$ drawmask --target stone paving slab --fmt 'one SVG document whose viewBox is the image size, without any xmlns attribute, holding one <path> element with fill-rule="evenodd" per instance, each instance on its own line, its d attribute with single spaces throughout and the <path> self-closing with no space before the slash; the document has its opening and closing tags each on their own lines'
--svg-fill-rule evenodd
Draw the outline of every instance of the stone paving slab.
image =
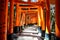
<svg viewBox="0 0 60 40">
<path fill-rule="evenodd" d="M 38 40 L 38 38 L 37 37 L 33 37 L 25 36 L 20 36 L 19 35 L 18 40 Z"/>
<path fill-rule="evenodd" d="M 28 27 L 24 29 L 23 32 L 35 33 L 39 33 L 38 32 L 36 27 Z"/>
<path fill-rule="evenodd" d="M 34 33 L 21 33 L 21 35 L 29 35 L 36 36 L 40 36 L 41 38 L 41 33 L 36 33 L 38 34 Z"/>
<path fill-rule="evenodd" d="M 18 38 L 18 40 L 43 40 L 39 37 L 41 37 L 41 33 L 39 33 L 36 26 L 31 26 L 33 27 L 26 27 L 23 31 Z"/>
</svg>

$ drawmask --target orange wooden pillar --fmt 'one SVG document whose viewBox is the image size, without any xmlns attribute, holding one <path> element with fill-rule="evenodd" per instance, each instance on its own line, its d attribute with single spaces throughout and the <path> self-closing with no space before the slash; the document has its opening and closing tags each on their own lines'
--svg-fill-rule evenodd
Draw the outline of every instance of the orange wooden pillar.
<svg viewBox="0 0 60 40">
<path fill-rule="evenodd" d="M 60 0 L 56 0 L 55 4 L 56 6 L 56 12 L 55 17 L 56 21 L 55 26 L 56 24 L 55 28 L 55 32 L 56 38 L 55 40 L 60 40 Z"/>
<path fill-rule="evenodd" d="M 20 31 L 20 10 L 18 2 L 16 5 L 16 24 L 14 28 L 14 33 L 19 33 Z"/>
<path fill-rule="evenodd" d="M 50 4 L 49 0 L 46 0 L 46 32 L 45 36 L 46 40 L 51 40 L 51 36 L 50 25 Z M 47 38 L 47 36 L 48 36 L 48 37 Z"/>
<path fill-rule="evenodd" d="M 13 25 L 14 13 L 14 0 L 10 0 L 10 13 L 9 18 L 10 16 L 9 21 L 9 26 L 8 35 L 7 39 L 8 37 L 8 40 L 12 40 L 11 37 L 11 36 L 13 32 Z"/>
<path fill-rule="evenodd" d="M 44 37 L 45 37 L 45 17 L 44 13 L 45 15 L 44 10 L 44 0 L 40 0 L 41 5 L 39 5 L 40 7 L 40 11 L 41 23 L 41 34 L 42 32 L 41 36 Z"/>
<path fill-rule="evenodd" d="M 41 26 L 42 32 L 42 37 L 45 37 L 45 19 L 44 14 L 44 10 L 43 6 L 40 6 L 41 14 L 41 22 L 42 28 Z"/>
<path fill-rule="evenodd" d="M 13 26 L 14 14 L 14 0 L 10 0 L 10 16 L 9 27 L 9 34 L 12 34 L 13 32 Z"/>
<path fill-rule="evenodd" d="M 20 16 L 21 20 L 21 33 L 23 29 L 24 31 L 25 21 L 25 12 L 21 12 L 21 18 Z"/>
<path fill-rule="evenodd" d="M 37 11 L 36 13 L 32 14 L 34 13 L 30 14 L 32 15 L 31 19 L 32 17 L 32 24 L 37 24 L 38 18 L 39 18 L 37 14 L 39 13 Z M 38 26 L 40 27 L 39 24 Z"/>
<path fill-rule="evenodd" d="M 24 26 L 25 22 L 25 13 L 22 13 L 22 21 L 21 19 L 22 23 L 22 26 Z"/>
<path fill-rule="evenodd" d="M 21 22 L 21 26 L 25 26 L 26 24 L 26 12 L 22 11 L 21 14 L 21 18 L 20 16 Z"/>
<path fill-rule="evenodd" d="M 27 26 L 28 24 L 28 18 L 27 20 L 28 16 L 27 14 L 29 13 L 27 11 L 26 14 L 24 15 L 26 15 L 25 19 L 26 23 Z"/>
<path fill-rule="evenodd" d="M 39 6 L 38 11 L 38 27 L 39 25 L 38 29 L 41 34 L 42 23 L 41 16 L 41 6 Z"/>
<path fill-rule="evenodd" d="M 0 0 L 0 40 L 7 40 L 7 22 L 8 10 L 8 0 Z"/>
<path fill-rule="evenodd" d="M 16 26 L 20 26 L 20 15 L 19 10 L 20 12 L 19 8 L 19 4 L 17 2 L 16 7 Z"/>
<path fill-rule="evenodd" d="M 41 23 L 41 14 L 40 5 L 39 7 L 38 10 L 39 8 L 38 13 L 38 26 L 42 27 L 40 26 L 42 26 Z"/>
<path fill-rule="evenodd" d="M 26 12 L 25 15 L 25 27 L 27 25 L 26 20 Z"/>
</svg>

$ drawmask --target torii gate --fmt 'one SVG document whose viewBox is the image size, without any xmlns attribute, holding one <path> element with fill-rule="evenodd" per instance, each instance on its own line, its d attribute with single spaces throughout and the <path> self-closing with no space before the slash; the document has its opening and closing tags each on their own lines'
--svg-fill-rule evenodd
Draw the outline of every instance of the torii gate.
<svg viewBox="0 0 60 40">
<path fill-rule="evenodd" d="M 8 0 L 0 0 L 0 17 L 1 19 L 0 19 L 0 25 L 1 27 L 0 27 L 1 29 L 0 29 L 1 31 L 0 31 L 0 36 L 1 36 L 0 40 L 7 40 L 7 16 L 8 16 Z M 13 33 L 13 18 L 14 16 L 13 15 L 14 15 L 14 11 L 13 12 L 14 4 L 21 3 L 22 4 L 23 3 L 24 4 L 24 3 L 27 4 L 27 3 L 35 6 L 37 5 L 39 6 L 41 4 L 41 1 L 39 0 L 39 2 L 36 3 L 31 3 L 30 1 L 29 2 L 20 2 L 20 1 L 14 1 L 14 0 L 10 0 L 10 24 L 9 24 L 10 26 L 8 31 L 9 31 L 9 34 Z M 60 24 L 60 17 L 59 17 L 60 15 L 59 15 L 59 9 L 60 9 L 59 4 L 60 4 L 60 0 L 56 0 L 56 16 L 55 16 L 56 17 L 56 28 L 55 28 L 56 33 L 55 33 L 56 34 L 56 40 L 59 40 L 60 39 L 60 27 L 59 27 L 59 24 Z M 50 19 L 49 19 L 50 15 L 48 14 L 50 9 L 49 9 L 49 1 L 48 0 L 46 0 L 48 7 L 46 7 L 46 10 L 48 8 L 49 10 L 48 9 L 46 14 L 46 27 L 47 27 L 48 31 L 47 33 L 50 34 Z M 43 31 L 45 31 L 45 27 L 44 27 L 44 20 L 42 21 L 42 19 L 44 19 L 44 17 L 42 18 L 42 15 L 41 15 L 41 18 L 42 18 L 41 20 L 43 24 L 41 25 Z M 43 12 L 43 9 L 38 9 L 41 10 L 41 12 Z M 47 15 L 49 15 L 49 17 L 47 17 Z M 18 5 L 17 5 L 18 6 Z M 48 19 L 47 18 L 48 18 Z M 48 23 L 49 22 L 49 23 Z M 17 25 L 17 24 L 16 25 Z"/>
<path fill-rule="evenodd" d="M 3 29 L 1 29 L 4 34 L 1 35 L 1 38 L 0 38 L 1 40 L 7 40 L 7 15 L 8 15 L 8 0 L 5 1 L 3 0 L 4 1 L 4 7 L 3 7 L 4 9 L 1 10 L 4 10 L 4 12 L 0 11 L 0 13 L 3 13 L 1 15 L 5 16 L 3 18 L 1 18 L 2 21 L 1 22 L 3 23 L 6 23 L 5 25 L 3 24 L 1 26 L 5 26 L 5 28 L 2 27 Z M 12 34 L 13 33 L 13 17 L 14 17 L 14 0 L 10 0 L 10 24 L 9 24 L 9 28 L 8 28 L 9 30 L 8 30 L 9 34 Z M 35 5 L 36 3 L 31 3 L 32 4 Z M 30 2 L 27 2 L 28 4 L 30 4 Z M 40 2 L 37 2 L 37 4 Z M 17 7 L 18 7 L 18 4 L 17 4 Z M 0 2 L 2 2 L 1 0 Z M 2 3 L 1 5 L 3 5 Z M 2 6 L 0 6 L 1 8 Z M 7 7 L 5 8 L 5 6 Z M 17 17 L 19 17 L 16 15 Z M 18 23 L 18 22 L 15 22 Z M 18 24 L 15 24 L 18 25 Z M 4 28 L 4 31 L 3 31 Z M 5 14 L 7 14 L 5 15 Z M 6 16 L 6 18 L 5 17 Z M 18 18 L 16 20 L 17 20 Z M 41 25 L 39 24 L 39 25 Z M 18 9 L 18 8 L 17 8 Z M 6 10 L 6 11 L 5 10 Z M 2 17 L 2 16 L 1 16 Z M 6 19 L 6 20 L 5 19 Z"/>
</svg>

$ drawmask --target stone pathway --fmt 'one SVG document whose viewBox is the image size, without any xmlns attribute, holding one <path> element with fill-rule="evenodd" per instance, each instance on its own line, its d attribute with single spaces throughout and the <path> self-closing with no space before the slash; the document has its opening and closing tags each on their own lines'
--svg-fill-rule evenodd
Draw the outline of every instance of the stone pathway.
<svg viewBox="0 0 60 40">
<path fill-rule="evenodd" d="M 37 28 L 37 26 L 33 26 L 25 28 L 21 34 L 18 38 L 18 40 L 43 40 L 39 37 L 41 36 L 41 32 L 40 34 Z"/>
</svg>

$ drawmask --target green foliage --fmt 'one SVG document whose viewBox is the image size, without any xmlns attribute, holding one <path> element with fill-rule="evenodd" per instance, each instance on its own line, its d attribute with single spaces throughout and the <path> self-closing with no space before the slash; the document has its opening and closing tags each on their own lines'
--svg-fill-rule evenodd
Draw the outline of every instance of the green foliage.
<svg viewBox="0 0 60 40">
<path fill-rule="evenodd" d="M 52 13 L 50 13 L 51 25 L 51 32 L 54 32 L 55 30 L 55 13 L 50 12 Z"/>
</svg>

